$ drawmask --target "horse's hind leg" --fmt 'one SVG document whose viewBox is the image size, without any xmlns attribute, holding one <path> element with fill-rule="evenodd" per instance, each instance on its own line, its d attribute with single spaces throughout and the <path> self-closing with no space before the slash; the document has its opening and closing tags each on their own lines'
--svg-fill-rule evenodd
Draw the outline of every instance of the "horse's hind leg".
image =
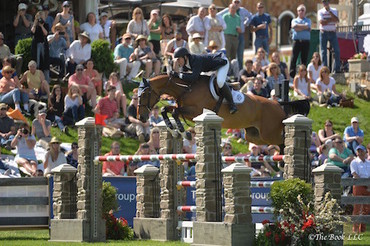
<svg viewBox="0 0 370 246">
<path fill-rule="evenodd" d="M 175 121 L 179 131 L 182 132 L 186 131 L 185 130 L 179 118 L 179 112 L 178 108 L 174 108 L 176 109 L 173 109 L 172 115 Z"/>
<path fill-rule="evenodd" d="M 167 112 L 168 114 L 168 107 L 163 107 L 161 111 L 161 114 L 167 127 L 172 130 L 174 129 L 174 128 L 168 117 Z"/>
</svg>

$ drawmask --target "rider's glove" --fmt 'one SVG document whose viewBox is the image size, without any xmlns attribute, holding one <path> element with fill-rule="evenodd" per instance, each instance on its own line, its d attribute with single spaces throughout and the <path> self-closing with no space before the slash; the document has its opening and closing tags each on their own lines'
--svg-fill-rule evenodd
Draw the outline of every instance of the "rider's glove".
<svg viewBox="0 0 370 246">
<path fill-rule="evenodd" d="M 175 72 L 176 71 L 171 71 L 170 74 L 172 77 L 179 78 L 179 73 Z"/>
</svg>

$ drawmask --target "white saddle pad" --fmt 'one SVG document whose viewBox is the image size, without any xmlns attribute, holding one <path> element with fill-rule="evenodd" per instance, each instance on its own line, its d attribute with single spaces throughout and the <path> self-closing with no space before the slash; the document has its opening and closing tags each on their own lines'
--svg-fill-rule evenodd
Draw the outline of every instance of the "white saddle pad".
<svg viewBox="0 0 370 246">
<path fill-rule="evenodd" d="M 241 104 L 243 103 L 245 98 L 244 94 L 238 91 L 231 89 L 231 91 L 233 98 L 235 104 Z M 213 85 L 213 80 L 214 82 L 215 77 L 213 74 L 210 78 L 209 87 L 211 93 L 214 99 L 217 101 L 219 100 L 219 96 L 217 94 Z M 225 99 L 221 102 L 223 103 L 227 103 L 226 99 Z"/>
</svg>

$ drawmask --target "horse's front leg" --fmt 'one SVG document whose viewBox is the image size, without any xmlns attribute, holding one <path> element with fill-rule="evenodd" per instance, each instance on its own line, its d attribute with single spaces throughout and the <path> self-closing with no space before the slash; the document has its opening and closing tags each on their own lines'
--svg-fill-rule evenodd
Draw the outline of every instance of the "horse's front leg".
<svg viewBox="0 0 370 246">
<path fill-rule="evenodd" d="M 173 117 L 175 121 L 179 131 L 180 131 L 182 134 L 185 130 L 179 118 L 179 110 L 178 108 L 174 108 L 172 114 Z"/>
<path fill-rule="evenodd" d="M 161 111 L 161 114 L 166 125 L 169 129 L 174 130 L 174 128 L 168 117 L 167 113 L 169 112 L 168 109 L 169 111 L 169 107 L 165 106 L 167 107 L 163 107 Z"/>
</svg>

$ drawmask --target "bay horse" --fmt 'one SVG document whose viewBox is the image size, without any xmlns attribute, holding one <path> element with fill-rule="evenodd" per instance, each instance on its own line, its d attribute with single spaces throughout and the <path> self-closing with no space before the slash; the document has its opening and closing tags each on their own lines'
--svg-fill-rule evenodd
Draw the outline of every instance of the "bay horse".
<svg viewBox="0 0 370 246">
<path fill-rule="evenodd" d="M 161 95 L 166 94 L 175 98 L 177 103 L 176 114 L 173 115 L 177 123 L 179 123 L 178 116 L 179 115 L 186 119 L 191 120 L 195 117 L 203 113 L 203 109 L 214 110 L 217 102 L 213 97 L 209 89 L 209 76 L 200 76 L 199 80 L 194 82 L 189 87 L 185 82 L 178 78 L 171 77 L 166 74 L 162 74 L 148 80 L 143 79 L 139 87 L 139 106 L 138 111 L 139 119 L 144 122 L 148 120 L 150 111 L 153 107 L 160 99 Z M 244 94 L 245 98 L 243 104 L 237 104 L 238 111 L 234 114 L 230 114 L 228 104 L 222 104 L 217 114 L 224 119 L 221 127 L 236 129 L 245 128 L 246 132 L 246 140 L 259 145 L 264 144 L 274 144 L 278 145 L 283 143 L 283 137 L 282 135 L 283 125 L 282 121 L 288 116 L 277 101 L 270 100 L 262 97 Z M 307 103 L 309 108 L 309 102 L 303 99 L 302 102 L 297 104 L 295 100 L 296 105 L 290 108 L 291 113 L 295 113 L 299 108 L 305 107 L 307 113 Z M 170 121 L 166 118 L 166 125 L 169 126 Z M 286 105 L 291 105 L 289 101 Z M 166 117 L 167 113 L 162 116 Z"/>
</svg>

